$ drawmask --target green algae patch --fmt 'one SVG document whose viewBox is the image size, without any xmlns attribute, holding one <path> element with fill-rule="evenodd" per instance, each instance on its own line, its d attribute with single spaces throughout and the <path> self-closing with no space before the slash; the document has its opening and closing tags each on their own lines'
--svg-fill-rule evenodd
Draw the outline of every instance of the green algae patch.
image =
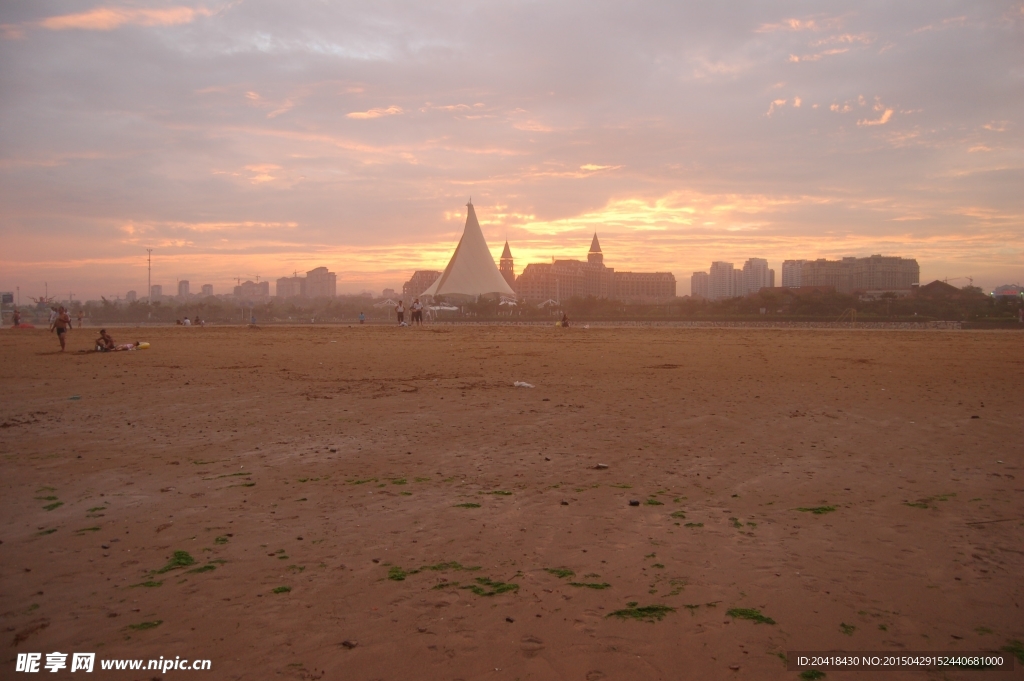
<svg viewBox="0 0 1024 681">
<path fill-rule="evenodd" d="M 758 609 L 749 609 L 735 608 L 727 611 L 726 614 L 731 617 L 738 619 L 743 619 L 752 621 L 758 624 L 762 623 L 772 625 L 777 624 L 772 618 L 764 616 Z"/>
<path fill-rule="evenodd" d="M 575 572 L 573 570 L 566 568 L 544 568 L 544 571 L 554 575 L 559 578 L 571 577 L 575 576 Z"/>
<path fill-rule="evenodd" d="M 196 562 L 192 556 L 186 551 L 175 551 L 170 561 L 162 568 L 155 573 L 158 574 L 162 574 L 178 568 L 188 567 L 194 565 Z"/>
<path fill-rule="evenodd" d="M 831 506 L 820 506 L 816 507 L 800 507 L 795 510 L 802 512 L 807 512 L 811 513 L 815 515 L 823 515 L 835 511 L 837 507 Z"/>
</svg>

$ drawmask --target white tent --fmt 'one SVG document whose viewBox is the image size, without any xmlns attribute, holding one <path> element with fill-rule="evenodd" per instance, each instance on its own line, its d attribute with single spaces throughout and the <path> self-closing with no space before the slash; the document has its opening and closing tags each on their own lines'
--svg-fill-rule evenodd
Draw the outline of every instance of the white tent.
<svg viewBox="0 0 1024 681">
<path fill-rule="evenodd" d="M 468 212 L 463 235 L 450 261 L 442 274 L 422 295 L 427 296 L 435 296 L 451 294 L 474 296 L 489 294 L 499 294 L 514 297 L 515 294 L 497 268 L 484 238 L 471 201 L 467 204 Z"/>
</svg>

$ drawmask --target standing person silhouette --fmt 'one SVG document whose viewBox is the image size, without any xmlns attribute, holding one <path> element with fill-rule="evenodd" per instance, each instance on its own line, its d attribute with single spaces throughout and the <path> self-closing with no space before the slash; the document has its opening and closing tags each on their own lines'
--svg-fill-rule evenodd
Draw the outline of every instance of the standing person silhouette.
<svg viewBox="0 0 1024 681">
<path fill-rule="evenodd" d="M 59 339 L 61 348 L 61 352 L 65 351 L 66 343 L 65 338 L 65 334 L 71 329 L 72 321 L 65 308 L 62 305 L 57 312 L 57 315 L 51 324 L 50 329 L 51 331 L 55 330 Z"/>
<path fill-rule="evenodd" d="M 397 319 L 398 324 L 401 325 L 404 323 L 404 307 L 403 302 L 404 301 L 400 300 L 395 308 Z"/>
</svg>

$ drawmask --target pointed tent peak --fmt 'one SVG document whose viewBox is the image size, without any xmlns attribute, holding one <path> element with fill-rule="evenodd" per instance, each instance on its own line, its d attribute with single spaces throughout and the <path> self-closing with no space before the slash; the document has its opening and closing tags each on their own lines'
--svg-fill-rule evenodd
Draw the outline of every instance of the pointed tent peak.
<svg viewBox="0 0 1024 681">
<path fill-rule="evenodd" d="M 593 237 L 592 243 L 589 250 L 590 253 L 602 253 L 601 249 L 596 232 L 596 230 Z"/>
<path fill-rule="evenodd" d="M 463 234 L 447 266 L 441 275 L 422 295 L 433 296 L 451 294 L 474 296 L 496 293 L 511 296 L 516 295 L 497 268 L 487 245 L 472 204 L 469 202 L 466 222 Z"/>
<path fill-rule="evenodd" d="M 512 257 L 509 245 L 507 240 L 506 240 L 502 254 L 500 259 L 511 259 Z"/>
</svg>

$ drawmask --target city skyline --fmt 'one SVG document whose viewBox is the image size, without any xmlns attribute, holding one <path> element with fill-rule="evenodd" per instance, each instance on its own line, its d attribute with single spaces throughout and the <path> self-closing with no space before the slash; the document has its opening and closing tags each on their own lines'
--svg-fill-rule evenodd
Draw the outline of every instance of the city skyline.
<svg viewBox="0 0 1024 681">
<path fill-rule="evenodd" d="M 170 290 L 180 278 L 227 293 L 237 279 L 270 279 L 324 265 L 336 273 L 338 294 L 400 287 L 414 270 L 442 270 L 463 228 L 465 201 L 472 196 L 496 263 L 507 237 L 520 264 L 578 257 L 595 230 L 622 270 L 673 272 L 686 296 L 691 274 L 713 262 L 765 258 L 778 274 L 784 260 L 898 255 L 921 263 L 921 282 L 939 279 L 991 288 L 1022 280 L 1022 99 L 1016 56 L 1024 28 L 1024 8 L 1017 2 L 850 6 L 844 3 L 742 4 L 725 8 L 680 7 L 675 4 L 525 6 L 513 3 L 431 9 L 416 3 L 371 7 L 312 3 L 281 7 L 255 2 L 192 3 L 6 3 L 0 11 L 0 289 L 41 296 L 45 286 L 84 299 L 146 289 L 146 248 L 154 248 L 153 281 Z"/>
</svg>

